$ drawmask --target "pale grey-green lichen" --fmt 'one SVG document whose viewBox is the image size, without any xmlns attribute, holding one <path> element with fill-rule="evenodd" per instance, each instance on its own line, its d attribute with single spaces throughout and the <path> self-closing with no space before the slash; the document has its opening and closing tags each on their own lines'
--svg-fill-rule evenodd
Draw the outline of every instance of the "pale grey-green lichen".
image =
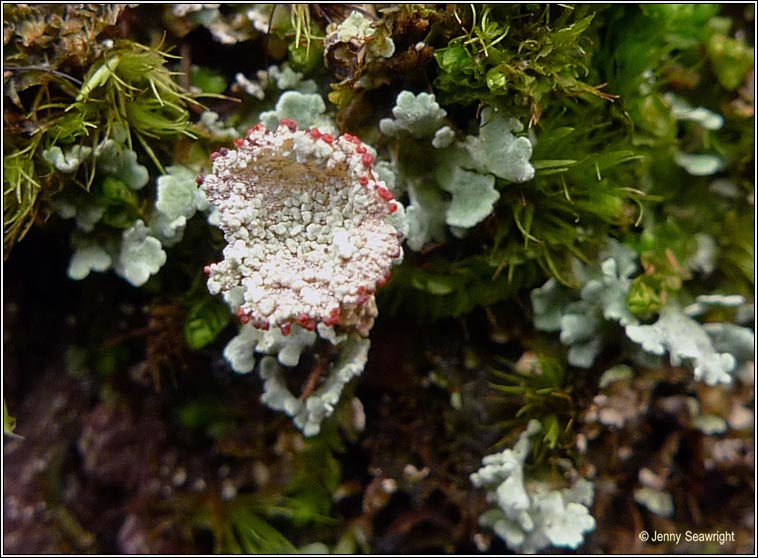
<svg viewBox="0 0 758 558">
<path fill-rule="evenodd" d="M 93 239 L 82 236 L 75 236 L 72 242 L 74 253 L 69 263 L 67 274 L 72 279 L 77 280 L 81 280 L 87 277 L 91 271 L 103 272 L 109 269 L 112 264 L 112 259 L 109 253 L 99 244 Z"/>
<path fill-rule="evenodd" d="M 530 445 L 529 438 L 541 430 L 539 422 L 532 420 L 513 448 L 483 458 L 481 468 L 470 476 L 473 485 L 487 489 L 487 500 L 496 505 L 480 516 L 480 525 L 491 528 L 515 552 L 536 553 L 550 546 L 576 549 L 583 542 L 585 534 L 595 529 L 596 522 L 587 509 L 592 504 L 594 491 L 590 482 L 580 478 L 570 489 L 552 490 L 547 484 L 536 481 L 527 482 L 524 470 L 524 464 L 529 453 Z"/>
<path fill-rule="evenodd" d="M 488 107 L 482 110 L 479 137 L 468 136 L 464 143 L 465 148 L 478 167 L 481 172 L 490 173 L 511 182 L 524 182 L 530 180 L 534 177 L 535 169 L 529 162 L 532 152 L 532 147 L 528 138 L 515 136 L 514 133 L 523 131 L 523 125 L 515 118 L 506 117 L 492 107 Z"/>
<path fill-rule="evenodd" d="M 150 220 L 151 233 L 160 240 L 163 246 L 170 246 L 180 241 L 183 235 L 183 230 L 188 220 L 192 218 L 197 211 L 208 211 L 209 205 L 198 185 L 196 179 L 196 173 L 188 167 L 178 165 L 166 168 L 167 173 L 157 178 L 157 195 L 155 205 L 155 211 Z"/>
<path fill-rule="evenodd" d="M 318 128 L 321 132 L 337 135 L 338 131 L 332 119 L 325 115 L 326 106 L 320 95 L 303 93 L 296 91 L 286 91 L 279 97 L 274 110 L 262 112 L 259 117 L 269 130 L 276 130 L 281 120 L 287 118 L 294 120 L 300 128 Z"/>
<path fill-rule="evenodd" d="M 296 426 L 307 436 L 316 435 L 320 430 L 322 421 L 332 414 L 346 384 L 364 370 L 370 344 L 368 340 L 354 334 L 338 333 L 332 328 L 319 324 L 318 333 L 306 330 L 298 325 L 293 326 L 289 335 L 284 335 L 277 329 L 265 331 L 255 328 L 248 324 L 241 327 L 239 333 L 227 345 L 222 354 L 237 373 L 251 373 L 256 367 L 256 354 L 263 355 L 257 367 L 263 382 L 262 402 L 273 410 L 283 411 L 292 418 Z M 330 366 L 323 380 L 315 390 L 302 399 L 293 394 L 287 384 L 288 369 L 298 365 L 302 354 L 312 348 L 318 337 L 328 340 L 339 350 L 339 356 Z"/>
<path fill-rule="evenodd" d="M 264 392 L 260 400 L 271 409 L 280 410 L 292 417 L 295 424 L 306 436 L 313 436 L 320 432 L 322 422 L 333 413 L 346 384 L 362 373 L 366 363 L 370 341 L 352 333 L 344 342 L 339 344 L 340 354 L 337 360 L 331 367 L 322 383 L 303 400 L 295 396 L 286 385 L 286 372 L 273 357 L 268 356 L 263 358 L 260 365 L 260 375 L 264 382 Z"/>
<path fill-rule="evenodd" d="M 298 325 L 293 326 L 289 335 L 285 336 L 277 329 L 265 331 L 246 324 L 241 327 L 238 334 L 227 345 L 224 351 L 224 356 L 237 373 L 249 373 L 254 369 L 256 352 L 268 355 L 277 355 L 277 360 L 284 366 L 293 367 L 297 365 L 303 351 L 313 345 L 317 337 L 315 332 L 306 330 Z"/>
<path fill-rule="evenodd" d="M 159 240 L 149 235 L 149 230 L 142 220 L 138 220 L 122 233 L 122 240 L 118 259 L 115 266 L 116 272 L 134 286 L 139 287 L 145 284 L 151 275 L 156 274 L 165 263 L 167 256 Z"/>
<path fill-rule="evenodd" d="M 433 94 L 423 92 L 416 95 L 409 91 L 401 91 L 396 100 L 396 105 L 392 110 L 394 118 L 387 118 L 380 120 L 379 124 L 381 132 L 392 137 L 400 137 L 404 132 L 416 138 L 432 137 L 443 125 L 446 111 L 440 108 Z"/>
<path fill-rule="evenodd" d="M 92 148 L 81 145 L 76 145 L 72 146 L 64 153 L 60 146 L 55 145 L 41 152 L 43 159 L 51 164 L 58 170 L 64 173 L 74 173 L 84 161 L 92 155 Z"/>
<path fill-rule="evenodd" d="M 731 383 L 731 373 L 735 369 L 736 359 L 732 354 L 716 351 L 709 337 L 701 324 L 690 318 L 674 305 L 667 305 L 662 309 L 658 320 L 653 325 L 631 325 L 626 328 L 626 335 L 646 351 L 656 355 L 668 354 L 672 365 L 693 364 L 695 380 L 701 380 L 710 385 L 721 383 Z"/>
<path fill-rule="evenodd" d="M 410 249 L 419 250 L 431 242 L 444 242 L 446 227 L 457 237 L 463 237 L 472 228 L 491 215 L 500 196 L 496 181 L 523 182 L 534 177 L 534 169 L 529 161 L 533 149 L 528 139 L 514 134 L 523 130 L 521 123 L 514 119 L 506 117 L 489 107 L 482 111 L 479 134 L 457 141 L 455 132 L 445 124 L 446 111 L 440 107 L 433 94 L 404 91 L 398 95 L 392 118 L 380 120 L 380 128 L 383 133 L 398 140 L 401 152 L 413 153 L 419 165 L 402 165 L 398 173 L 398 192 L 407 191 L 411 201 L 406 210 L 409 226 L 407 241 Z M 430 144 L 420 140 L 430 140 Z"/>
</svg>

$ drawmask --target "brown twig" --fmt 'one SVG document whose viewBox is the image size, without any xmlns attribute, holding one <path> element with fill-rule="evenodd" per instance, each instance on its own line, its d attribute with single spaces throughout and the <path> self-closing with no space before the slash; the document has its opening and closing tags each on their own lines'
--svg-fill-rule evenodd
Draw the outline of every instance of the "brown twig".
<svg viewBox="0 0 758 558">
<path fill-rule="evenodd" d="M 313 367 L 300 396 L 299 399 L 302 403 L 304 401 L 314 392 L 318 382 L 324 372 L 326 367 L 323 359 L 319 357 L 316 357 L 316 361 Z"/>
</svg>

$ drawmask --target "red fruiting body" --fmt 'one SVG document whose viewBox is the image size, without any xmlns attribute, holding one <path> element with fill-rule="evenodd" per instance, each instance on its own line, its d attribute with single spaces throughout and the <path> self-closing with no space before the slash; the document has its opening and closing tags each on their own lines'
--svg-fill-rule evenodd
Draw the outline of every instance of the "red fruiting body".
<svg viewBox="0 0 758 558">
<path fill-rule="evenodd" d="M 359 181 L 362 186 L 364 186 L 368 185 L 369 180 L 367 176 L 364 176 L 360 177 Z"/>
<path fill-rule="evenodd" d="M 206 265 L 203 270 L 206 275 L 209 275 L 211 271 L 211 269 L 210 265 Z"/>
<path fill-rule="evenodd" d="M 398 206 L 395 202 L 389 204 L 389 212 L 392 213 L 396 212 L 398 208 Z"/>
<path fill-rule="evenodd" d="M 265 125 L 261 124 L 263 123 L 258 123 L 253 127 L 247 130 L 246 135 L 249 138 L 253 136 L 258 132 L 265 129 Z"/>
<path fill-rule="evenodd" d="M 356 303 L 359 306 L 361 306 L 367 302 L 369 298 L 369 295 L 363 294 L 364 295 L 360 295 Z"/>
<path fill-rule="evenodd" d="M 401 249 L 399 246 L 391 255 L 390 253 L 390 257 L 394 258 L 398 258 L 401 254 Z"/>
<path fill-rule="evenodd" d="M 213 161 L 220 156 L 218 152 L 212 152 L 210 155 L 210 159 Z"/>
<path fill-rule="evenodd" d="M 310 322 L 311 320 L 309 316 L 305 313 L 302 313 L 298 315 L 297 321 L 300 325 L 304 326 Z"/>
<path fill-rule="evenodd" d="M 362 156 L 362 160 L 363 164 L 365 167 L 369 167 L 373 162 L 374 158 L 370 153 L 364 153 Z"/>
<path fill-rule="evenodd" d="M 362 296 L 366 294 L 370 295 L 374 293 L 374 291 L 371 287 L 367 288 L 367 287 L 363 285 L 359 285 L 357 289 L 357 293 Z"/>
<path fill-rule="evenodd" d="M 388 274 L 378 281 L 377 280 L 376 286 L 378 287 L 382 287 L 386 284 L 390 277 L 390 276 L 389 272 Z"/>
<path fill-rule="evenodd" d="M 284 118 L 280 120 L 280 125 L 283 125 L 290 129 L 292 132 L 296 131 L 298 126 L 296 122 L 293 120 L 288 118 Z"/>
<path fill-rule="evenodd" d="M 250 320 L 250 316 L 246 314 L 244 314 L 238 317 L 240 321 L 243 325 L 248 323 Z"/>
<path fill-rule="evenodd" d="M 314 320 L 310 320 L 305 324 L 303 324 L 303 327 L 308 331 L 314 331 L 316 327 L 316 323 Z"/>
<path fill-rule="evenodd" d="M 321 132 L 316 128 L 314 128 L 308 131 L 309 135 L 314 139 L 319 139 L 321 136 Z"/>
<path fill-rule="evenodd" d="M 385 201 L 389 201 L 393 200 L 393 195 L 387 188 L 380 186 L 378 187 L 377 188 L 377 192 L 381 198 L 385 200 Z"/>
<path fill-rule="evenodd" d="M 357 146 L 355 151 L 360 154 L 363 154 L 367 152 L 366 146 L 360 145 L 358 146 Z"/>
<path fill-rule="evenodd" d="M 332 144 L 334 138 L 333 137 L 331 134 L 326 133 L 321 136 L 321 139 L 328 144 Z"/>
<path fill-rule="evenodd" d="M 269 322 L 264 319 L 257 319 L 252 322 L 253 328 L 254 326 L 257 330 L 258 329 L 266 331 L 269 329 Z"/>
<path fill-rule="evenodd" d="M 236 147 L 242 147 L 244 144 L 244 138 L 236 138 L 234 142 Z"/>
<path fill-rule="evenodd" d="M 349 142 L 353 142 L 354 141 L 354 137 L 352 134 L 345 132 L 347 133 L 342 134 L 342 138 Z"/>
<path fill-rule="evenodd" d="M 196 179 L 196 183 L 198 186 L 202 185 L 204 181 L 204 177 L 199 175 Z"/>
<path fill-rule="evenodd" d="M 290 334 L 292 325 L 291 323 L 285 323 L 280 326 L 280 329 L 283 336 L 287 336 Z"/>
</svg>

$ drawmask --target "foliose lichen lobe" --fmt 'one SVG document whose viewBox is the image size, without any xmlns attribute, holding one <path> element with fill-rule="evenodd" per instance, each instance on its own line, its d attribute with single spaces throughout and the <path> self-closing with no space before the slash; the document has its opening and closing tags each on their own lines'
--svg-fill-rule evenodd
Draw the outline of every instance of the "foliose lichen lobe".
<svg viewBox="0 0 758 558">
<path fill-rule="evenodd" d="M 336 138 L 317 129 L 298 130 L 295 121 L 283 119 L 275 131 L 269 131 L 261 123 L 235 142 L 237 149 L 222 149 L 210 155 L 213 160 L 212 172 L 199 180 L 209 202 L 218 209 L 221 227 L 227 244 L 223 251 L 224 259 L 206 267 L 209 291 L 214 294 L 223 293 L 226 299 L 238 301 L 236 311 L 241 321 L 262 329 L 277 326 L 286 334 L 295 323 L 312 330 L 319 323 L 354 330 L 367 336 L 377 313 L 373 292 L 388 279 L 391 268 L 402 256 L 402 235 L 386 219 L 400 207 L 386 186 L 373 171 L 374 154 L 358 138 L 346 133 Z"/>
</svg>

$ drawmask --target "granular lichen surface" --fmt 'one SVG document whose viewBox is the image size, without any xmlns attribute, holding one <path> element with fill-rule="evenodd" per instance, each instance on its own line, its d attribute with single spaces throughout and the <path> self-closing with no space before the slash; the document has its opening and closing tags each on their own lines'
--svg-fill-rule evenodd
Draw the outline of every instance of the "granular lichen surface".
<svg viewBox="0 0 758 558">
<path fill-rule="evenodd" d="M 259 124 L 236 142 L 237 148 L 213 153 L 213 172 L 202 179 L 202 187 L 211 204 L 219 210 L 221 228 L 228 244 L 224 251 L 224 260 L 207 267 L 209 291 L 227 293 L 233 301 L 235 289 L 241 296 L 237 312 L 240 319 L 262 329 L 277 325 L 286 334 L 294 322 L 312 330 L 318 322 L 354 329 L 367 336 L 377 312 L 373 294 L 389 275 L 392 265 L 401 255 L 401 235 L 386 219 L 398 207 L 387 187 L 372 171 L 373 156 L 357 137 L 346 134 L 335 138 L 316 129 L 298 130 L 294 121 L 283 121 L 274 133 Z"/>
</svg>

